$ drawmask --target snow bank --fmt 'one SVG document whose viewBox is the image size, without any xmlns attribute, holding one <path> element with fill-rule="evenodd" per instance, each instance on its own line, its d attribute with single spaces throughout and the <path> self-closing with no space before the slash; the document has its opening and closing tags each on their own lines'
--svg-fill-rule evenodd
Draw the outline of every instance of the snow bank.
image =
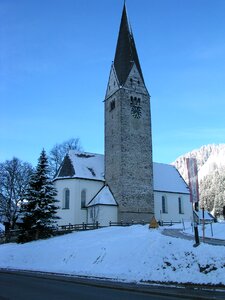
<svg viewBox="0 0 225 300">
<path fill-rule="evenodd" d="M 103 277 L 132 282 L 148 281 L 175 282 L 183 283 L 188 282 L 207 284 L 225 284 L 224 267 L 225 247 L 202 244 L 198 248 L 193 248 L 193 242 L 181 239 L 168 237 L 161 234 L 161 229 L 153 229 L 149 230 L 147 226 L 136 225 L 128 227 L 112 227 L 90 231 L 82 232 L 78 232 L 55 238 L 23 244 L 8 244 L 0 245 L 0 267 L 31 270 L 45 271 L 81 275 Z"/>
</svg>

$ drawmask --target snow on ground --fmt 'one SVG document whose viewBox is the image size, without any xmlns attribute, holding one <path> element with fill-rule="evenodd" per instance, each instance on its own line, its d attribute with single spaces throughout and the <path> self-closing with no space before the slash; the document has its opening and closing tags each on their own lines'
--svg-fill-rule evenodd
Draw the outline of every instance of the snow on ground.
<svg viewBox="0 0 225 300">
<path fill-rule="evenodd" d="M 212 238 L 220 239 L 225 240 L 225 223 L 224 221 L 222 222 L 214 223 L 210 224 L 206 224 L 204 225 L 205 233 L 204 232 L 205 237 Z M 192 226 L 191 222 L 185 222 L 184 227 L 186 228 L 182 231 L 185 233 L 190 235 L 194 235 L 193 227 Z M 199 225 L 198 228 L 198 232 L 201 237 L 203 236 L 203 225 Z M 178 228 L 183 229 L 183 226 L 179 224 L 175 227 Z"/>
<path fill-rule="evenodd" d="M 32 242 L 25 244 L 17 244 L 13 243 L 0 245 L 0 267 L 28 270 L 33 270 L 72 274 L 79 275 L 103 277 L 132 282 L 148 281 L 177 282 L 183 283 L 188 282 L 208 284 L 225 284 L 224 268 L 225 246 L 214 246 L 201 243 L 199 247 L 194 248 L 192 241 L 164 236 L 160 233 L 163 229 L 153 229 L 149 230 L 148 226 L 136 225 L 128 227 L 111 227 L 83 232 L 76 232 L 62 236 L 44 240 Z"/>
</svg>

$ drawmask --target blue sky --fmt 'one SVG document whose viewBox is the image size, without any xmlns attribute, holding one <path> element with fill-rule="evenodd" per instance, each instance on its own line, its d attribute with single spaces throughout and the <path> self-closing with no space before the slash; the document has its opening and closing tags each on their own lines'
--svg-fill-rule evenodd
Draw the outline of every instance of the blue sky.
<svg viewBox="0 0 225 300">
<path fill-rule="evenodd" d="M 114 57 L 115 50 L 123 3 L 123 0 L 38 0 L 0 0 L 0 156 L 0 163 L 15 156 L 35 165 L 43 147 L 48 151 L 56 144 L 73 137 L 79 137 L 84 150 L 90 152 L 104 153 L 104 117 L 103 104 L 111 63 Z M 146 84 L 151 95 L 152 126 L 153 138 L 153 161 L 168 163 L 173 161 L 180 155 L 206 144 L 213 143 L 224 143 L 225 127 L 225 0 L 127 0 L 127 8 Z"/>
</svg>

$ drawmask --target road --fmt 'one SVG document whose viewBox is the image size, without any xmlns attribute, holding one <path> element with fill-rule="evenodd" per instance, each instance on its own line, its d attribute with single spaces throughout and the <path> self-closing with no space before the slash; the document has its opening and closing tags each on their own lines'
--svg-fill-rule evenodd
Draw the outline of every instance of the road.
<svg viewBox="0 0 225 300">
<path fill-rule="evenodd" d="M 114 283 L 110 282 L 108 287 L 104 280 L 104 282 L 100 282 L 96 280 L 92 280 L 73 278 L 62 276 L 54 276 L 48 275 L 16 272 L 0 272 L 0 300 L 28 300 L 26 299 L 37 300 L 39 299 L 44 300 L 65 300 L 69 299 L 84 300 L 101 300 L 105 299 L 110 300 L 120 299 L 125 300 L 139 300 L 152 299 L 156 300 L 189 299 L 224 299 L 224 292 L 221 297 L 215 298 L 216 292 L 207 296 L 200 293 L 190 295 L 190 291 L 183 292 L 186 290 L 184 288 L 181 294 L 181 289 L 177 289 L 177 297 L 176 294 L 176 289 L 166 289 L 159 286 L 147 287 L 143 286 L 142 288 L 134 285 L 130 285 Z M 161 288 L 162 290 L 162 294 L 160 294 Z"/>
<path fill-rule="evenodd" d="M 194 244 L 194 236 L 183 233 L 184 232 L 180 229 L 172 229 L 165 228 L 162 233 L 167 236 L 170 236 L 176 238 L 180 238 L 188 240 L 192 240 Z M 204 242 L 202 237 L 199 237 L 200 242 L 203 243 L 203 242 L 205 243 L 217 246 L 225 246 L 225 241 L 220 239 L 204 237 Z"/>
</svg>

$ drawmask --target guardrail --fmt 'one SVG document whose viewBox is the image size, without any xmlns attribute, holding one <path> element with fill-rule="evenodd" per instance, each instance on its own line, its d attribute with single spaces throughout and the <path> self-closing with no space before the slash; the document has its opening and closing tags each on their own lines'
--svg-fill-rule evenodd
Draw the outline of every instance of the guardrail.
<svg viewBox="0 0 225 300">
<path fill-rule="evenodd" d="M 122 220 L 119 222 L 111 222 L 110 220 L 109 225 L 110 226 L 126 226 L 139 225 L 137 224 L 141 225 L 145 225 L 150 223 L 151 222 L 139 221 L 141 222 L 133 221 L 133 220 L 130 222 L 125 222 Z"/>
<path fill-rule="evenodd" d="M 125 222 L 122 220 L 119 222 L 111 222 L 110 220 L 109 225 L 110 226 L 129 226 L 137 224 L 142 225 L 150 224 L 150 222 L 140 221 L 141 222 L 133 221 L 129 222 Z M 174 221 L 170 220 L 172 221 L 158 221 L 159 226 L 171 226 L 175 224 L 180 224 L 182 223 L 178 221 Z"/>
<path fill-rule="evenodd" d="M 169 221 L 164 221 L 160 220 L 162 221 L 158 221 L 158 224 L 161 226 L 171 226 L 177 224 L 181 224 L 181 222 L 179 221 L 171 221 L 173 220 Z"/>
<path fill-rule="evenodd" d="M 62 225 L 58 226 L 56 230 L 54 231 L 80 231 L 89 230 L 98 229 L 100 226 L 99 222 L 91 223 L 84 223 L 84 222 L 81 224 L 72 224 Z"/>
<path fill-rule="evenodd" d="M 97 229 L 102 227 L 99 222 L 89 223 L 84 223 L 84 222 L 80 224 L 72 224 L 60 225 L 56 227 L 53 231 L 53 235 L 61 235 L 67 233 L 69 233 L 75 231 L 84 231 Z M 0 232 L 0 243 L 16 241 L 17 237 L 21 232 L 20 228 L 15 230 L 12 230 L 4 232 Z M 139 221 L 124 222 L 122 219 L 120 222 L 114 222 L 110 221 L 108 226 L 122 226 L 141 225 L 145 225 L 150 223 L 151 222 Z M 173 224 L 177 224 L 181 222 L 174 222 L 172 221 L 168 222 L 160 221 L 157 223 L 161 226 L 172 226 Z"/>
</svg>

